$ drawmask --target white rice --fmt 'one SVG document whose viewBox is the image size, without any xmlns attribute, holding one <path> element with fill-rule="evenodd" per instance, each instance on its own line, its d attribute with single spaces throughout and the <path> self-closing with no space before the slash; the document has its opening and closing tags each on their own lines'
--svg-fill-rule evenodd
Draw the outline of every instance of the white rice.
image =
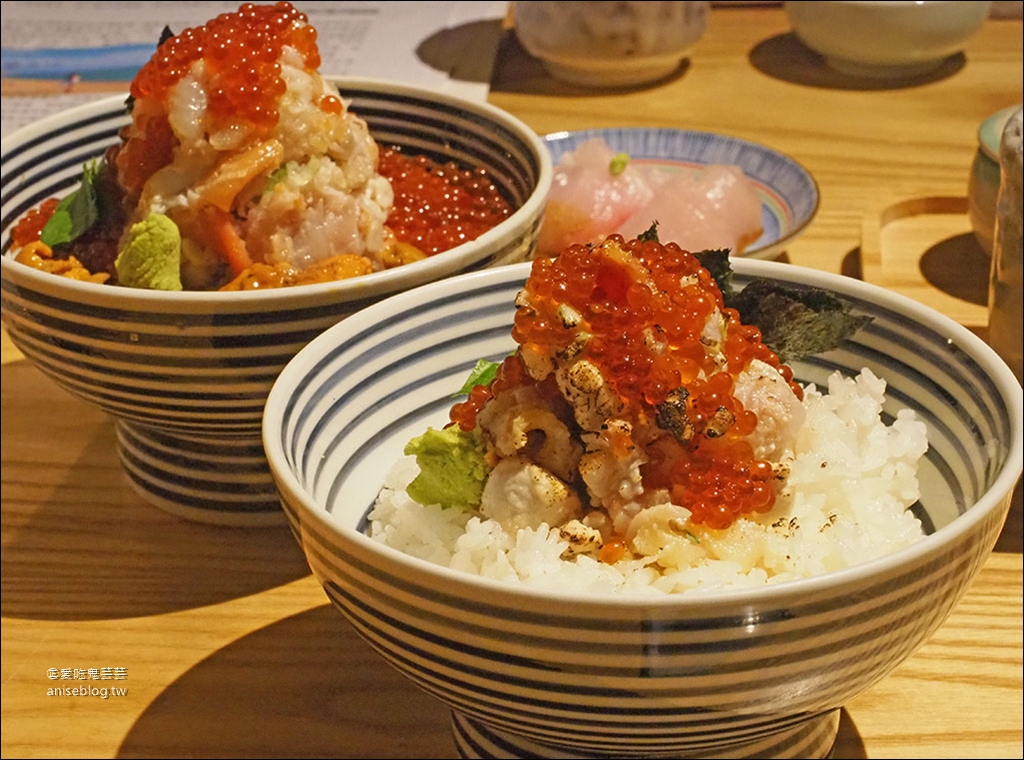
<svg viewBox="0 0 1024 760">
<path fill-rule="evenodd" d="M 696 593 L 768 585 L 845 568 L 912 544 L 923 536 L 922 525 L 909 509 L 919 497 L 917 466 L 927 447 L 926 428 L 911 410 L 901 410 L 890 426 L 882 418 L 885 382 L 866 369 L 853 379 L 836 373 L 829 378 L 827 393 L 808 385 L 803 400 L 808 415 L 798 434 L 788 480 L 771 513 L 739 520 L 723 532 L 690 525 L 692 536 L 660 548 L 653 556 L 607 565 L 585 555 L 563 560 L 568 545 L 554 528 L 524 529 L 512 537 L 496 522 L 466 511 L 419 505 L 404 490 L 419 471 L 414 457 L 405 457 L 395 464 L 371 514 L 370 536 L 408 554 L 461 571 L 528 586 L 573 592 L 612 592 L 636 594 Z"/>
</svg>

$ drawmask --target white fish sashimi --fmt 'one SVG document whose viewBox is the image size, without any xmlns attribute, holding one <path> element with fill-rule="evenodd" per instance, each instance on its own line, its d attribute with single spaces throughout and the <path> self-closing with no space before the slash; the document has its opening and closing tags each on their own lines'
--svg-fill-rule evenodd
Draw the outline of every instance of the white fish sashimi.
<svg viewBox="0 0 1024 760">
<path fill-rule="evenodd" d="M 762 235 L 761 202 L 754 184 L 740 167 L 726 164 L 710 164 L 698 170 L 671 173 L 661 166 L 631 161 L 623 154 L 616 153 L 602 137 L 592 137 L 558 159 L 536 248 L 537 255 L 554 255 L 572 244 L 598 244 L 611 234 L 618 233 L 628 240 L 637 237 L 657 222 L 660 242 L 673 242 L 690 251 L 725 248 L 739 254 Z"/>
<path fill-rule="evenodd" d="M 761 202 L 754 185 L 739 166 L 717 165 L 706 166 L 699 172 L 680 172 L 658 186 L 653 200 L 627 218 L 615 231 L 628 240 L 636 237 L 650 228 L 653 222 L 658 222 L 658 238 L 663 243 L 674 242 L 685 250 L 696 251 L 725 248 L 739 254 L 762 234 Z"/>
<path fill-rule="evenodd" d="M 553 254 L 574 243 L 598 243 L 654 198 L 654 190 L 647 175 L 631 162 L 619 167 L 616 161 L 617 155 L 602 138 L 592 138 L 580 144 L 574 151 L 564 154 L 557 162 L 548 198 L 544 224 L 539 235 L 537 250 L 539 254 Z"/>
</svg>

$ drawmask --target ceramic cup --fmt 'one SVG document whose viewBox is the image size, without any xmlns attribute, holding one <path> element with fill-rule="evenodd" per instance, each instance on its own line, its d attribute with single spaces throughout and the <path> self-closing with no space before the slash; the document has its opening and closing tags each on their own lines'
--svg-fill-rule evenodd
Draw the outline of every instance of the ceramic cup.
<svg viewBox="0 0 1024 760">
<path fill-rule="evenodd" d="M 939 67 L 946 59 L 962 50 L 966 41 L 978 31 L 988 17 L 992 3 L 967 0 L 831 0 L 824 1 L 803 0 L 784 3 L 784 9 L 796 36 L 808 47 L 822 56 L 826 65 L 838 73 L 859 78 L 885 79 L 921 76 Z"/>
<path fill-rule="evenodd" d="M 1024 164 L 1022 160 L 1022 115 L 1024 109 L 1018 108 L 1009 118 L 1003 130 L 1000 145 L 1000 158 L 1001 180 L 997 203 L 989 295 L 989 342 L 1010 367 L 1019 381 L 1022 381 L 1022 343 L 1024 339 L 1022 306 L 1024 273 L 1022 258 L 1022 240 L 1022 191 Z"/>
<path fill-rule="evenodd" d="M 513 13 L 516 34 L 526 51 L 540 60 L 552 77 L 573 84 L 588 87 L 624 87 L 642 85 L 662 79 L 676 71 L 705 31 L 710 2 L 514 2 Z"/>
<path fill-rule="evenodd" d="M 992 252 L 997 200 L 1001 182 L 1000 147 L 1002 133 L 1009 118 L 1020 106 L 1016 105 L 1001 109 L 990 116 L 981 124 L 977 131 L 978 145 L 971 167 L 968 183 L 968 215 L 976 238 L 987 255 Z"/>
</svg>

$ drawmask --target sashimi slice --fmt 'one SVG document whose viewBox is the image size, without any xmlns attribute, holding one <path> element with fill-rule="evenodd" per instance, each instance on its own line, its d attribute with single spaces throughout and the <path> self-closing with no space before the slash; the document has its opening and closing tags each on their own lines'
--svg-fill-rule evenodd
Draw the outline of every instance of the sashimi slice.
<svg viewBox="0 0 1024 760">
<path fill-rule="evenodd" d="M 602 138 L 592 138 L 581 143 L 574 151 L 564 154 L 554 168 L 553 180 L 537 245 L 537 254 L 551 255 L 574 243 L 598 243 L 653 199 L 654 191 L 647 176 L 637 167 L 612 150 Z"/>
<path fill-rule="evenodd" d="M 663 244 L 673 242 L 688 251 L 728 248 L 733 253 L 739 253 L 762 235 L 761 202 L 755 186 L 738 166 L 713 164 L 705 167 L 699 172 L 678 172 L 662 183 L 657 184 L 653 199 L 618 226 L 615 231 L 628 240 L 639 236 L 657 222 L 658 239 Z"/>
</svg>

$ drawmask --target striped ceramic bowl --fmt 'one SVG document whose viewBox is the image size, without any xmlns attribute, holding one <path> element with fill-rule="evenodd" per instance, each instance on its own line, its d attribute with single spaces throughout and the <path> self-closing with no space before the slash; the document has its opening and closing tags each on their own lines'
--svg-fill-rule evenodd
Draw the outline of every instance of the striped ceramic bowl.
<svg viewBox="0 0 1024 760">
<path fill-rule="evenodd" d="M 955 606 L 997 539 L 1024 456 L 1022 391 L 1009 369 L 984 342 L 947 318 L 902 297 L 849 278 L 760 260 L 735 260 L 737 286 L 755 276 L 829 288 L 875 319 L 845 347 L 794 365 L 797 379 L 823 386 L 833 369 L 854 374 L 865 366 L 888 382 L 886 415 L 911 406 L 928 427 L 930 446 L 921 470 L 922 492 L 918 512 L 930 535 L 906 549 L 846 570 L 755 590 L 689 597 L 574 596 L 511 586 L 415 559 L 365 536 L 367 516 L 387 472 L 411 437 L 444 424 L 456 391 L 480 356 L 500 361 L 514 346 L 510 335 L 515 295 L 528 276 L 528 263 L 466 275 L 397 295 L 343 322 L 313 341 L 284 369 L 268 396 L 263 442 L 294 533 L 331 602 L 388 663 L 452 709 L 455 742 L 464 757 L 596 757 L 600 756 L 817 757 L 827 754 L 836 735 L 841 707 L 890 672 L 927 640 Z"/>
<path fill-rule="evenodd" d="M 48 197 L 64 195 L 78 185 L 84 163 L 103 154 L 127 120 L 122 95 L 62 113 L 15 132 L 2 142 L 2 318 L 13 342 L 37 367 L 70 392 L 116 418 L 121 459 L 133 485 L 149 502 L 183 516 L 209 522 L 246 525 L 285 522 L 260 442 L 260 422 L 266 395 L 280 370 L 308 340 L 353 312 L 391 294 L 454 274 L 527 259 L 532 251 L 551 178 L 551 157 L 540 138 L 522 122 L 491 106 L 397 84 L 358 80 L 337 80 L 353 110 L 365 118 L 378 142 L 487 170 L 517 210 L 508 220 L 474 241 L 419 262 L 345 281 L 266 291 L 219 293 L 146 291 L 83 283 L 37 271 L 9 259 L 10 228 L 25 212 Z"/>
</svg>

